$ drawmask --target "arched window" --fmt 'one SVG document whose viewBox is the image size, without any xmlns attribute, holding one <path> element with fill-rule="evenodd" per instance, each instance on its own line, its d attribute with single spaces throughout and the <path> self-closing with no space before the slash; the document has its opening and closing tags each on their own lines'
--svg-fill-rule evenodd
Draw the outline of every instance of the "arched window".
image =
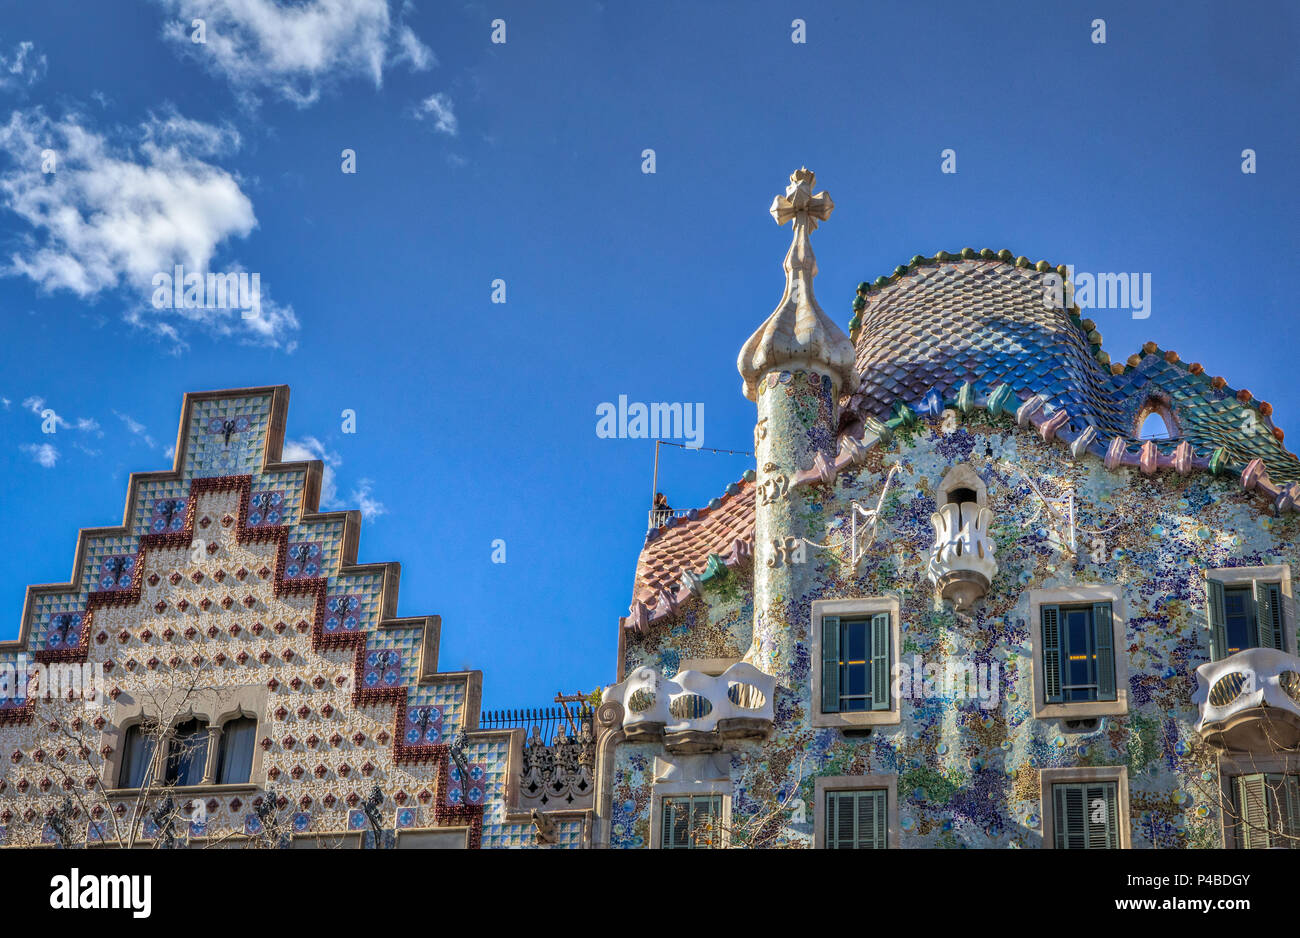
<svg viewBox="0 0 1300 938">
<path fill-rule="evenodd" d="M 176 726 L 169 748 L 165 777 L 165 784 L 182 786 L 200 784 L 203 780 L 207 755 L 209 734 L 206 723 L 196 718 Z"/>
<path fill-rule="evenodd" d="M 1155 440 L 1168 439 L 1172 435 L 1162 416 L 1156 412 L 1152 412 L 1145 419 L 1139 431 L 1139 438 L 1145 440 Z"/>
<path fill-rule="evenodd" d="M 1177 422 L 1167 402 L 1153 398 L 1145 403 L 1139 412 L 1136 423 L 1137 429 L 1137 439 L 1142 440 L 1166 440 L 1178 438 L 1179 434 Z"/>
<path fill-rule="evenodd" d="M 118 782 L 120 788 L 134 789 L 144 786 L 148 769 L 153 757 L 154 747 L 154 739 L 140 723 L 127 728 L 122 744 L 122 759 Z"/>
<path fill-rule="evenodd" d="M 241 717 L 223 724 L 220 740 L 216 781 L 221 784 L 233 784 L 244 783 L 250 780 L 254 751 L 257 720 L 245 717 Z"/>
</svg>

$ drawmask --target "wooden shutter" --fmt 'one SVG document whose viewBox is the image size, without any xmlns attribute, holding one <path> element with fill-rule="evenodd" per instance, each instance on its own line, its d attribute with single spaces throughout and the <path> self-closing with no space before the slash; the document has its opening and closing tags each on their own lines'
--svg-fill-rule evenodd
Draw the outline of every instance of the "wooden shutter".
<svg viewBox="0 0 1300 938">
<path fill-rule="evenodd" d="M 1097 700 L 1116 700 L 1116 680 L 1115 653 L 1113 639 L 1112 606 L 1107 602 L 1093 604 L 1093 624 L 1095 636 L 1096 662 L 1096 670 L 1098 686 Z"/>
<path fill-rule="evenodd" d="M 1042 658 L 1045 693 L 1045 703 L 1058 703 L 1062 701 L 1060 611 L 1059 605 L 1043 605 L 1041 609 L 1041 630 L 1043 646 Z"/>
<path fill-rule="evenodd" d="M 677 804 L 675 800 L 665 798 L 662 802 L 662 810 L 661 847 L 666 849 L 678 846 L 674 841 L 674 834 Z"/>
<path fill-rule="evenodd" d="M 1236 777 L 1237 799 L 1237 825 L 1239 845 L 1247 849 L 1266 848 L 1271 845 L 1266 778 L 1264 774 L 1250 774 Z"/>
<path fill-rule="evenodd" d="M 828 849 L 854 849 L 856 845 L 856 801 L 854 792 L 829 792 L 827 798 L 828 839 L 827 843 Z"/>
<path fill-rule="evenodd" d="M 1207 577 L 1207 610 L 1211 634 L 1211 660 L 1218 660 L 1227 655 L 1226 618 L 1224 599 L 1224 587 L 1221 582 Z"/>
<path fill-rule="evenodd" d="M 691 815 L 688 835 L 690 846 L 698 848 L 715 847 L 719 846 L 720 832 L 720 798 L 712 796 L 690 798 Z"/>
<path fill-rule="evenodd" d="M 1087 847 L 1091 849 L 1114 849 L 1119 847 L 1118 828 L 1118 792 L 1116 783 L 1094 783 L 1086 786 L 1085 805 L 1087 832 Z M 1095 820 L 1095 814 L 1099 807 L 1103 814 L 1101 821 Z"/>
<path fill-rule="evenodd" d="M 872 710 L 888 710 L 890 706 L 890 616 L 887 612 L 873 615 L 871 622 L 871 652 Z"/>
<path fill-rule="evenodd" d="M 885 849 L 887 845 L 887 790 L 876 790 L 863 793 L 861 801 L 866 801 L 871 819 L 871 823 L 868 829 L 870 837 L 860 839 L 862 848 Z"/>
<path fill-rule="evenodd" d="M 1282 830 L 1287 837 L 1283 845 L 1292 848 L 1298 847 L 1296 838 L 1300 838 L 1300 776 L 1289 774 L 1282 778 L 1282 791 L 1278 793 L 1282 811 Z"/>
<path fill-rule="evenodd" d="M 1279 583 L 1265 583 L 1255 580 L 1253 584 L 1258 647 L 1262 647 L 1280 649 L 1284 648 L 1283 630 L 1282 599 Z"/>
<path fill-rule="evenodd" d="M 1120 847 L 1118 787 L 1116 782 L 1094 782 L 1090 783 L 1066 783 L 1053 785 L 1054 817 L 1054 845 L 1056 849 L 1114 849 Z M 1102 812 L 1102 820 L 1094 821 L 1094 815 L 1099 808 Z"/>
<path fill-rule="evenodd" d="M 840 620 L 838 616 L 823 616 L 822 621 L 821 649 L 822 655 L 821 708 L 823 713 L 834 713 L 840 711 L 839 661 L 840 657 Z"/>
<path fill-rule="evenodd" d="M 885 849 L 887 842 L 887 792 L 882 789 L 863 791 L 827 792 L 826 811 L 827 826 L 826 845 L 827 849 Z"/>
<path fill-rule="evenodd" d="M 1058 784 L 1053 786 L 1054 806 L 1054 837 L 1056 849 L 1078 849 L 1086 846 L 1085 824 L 1087 819 L 1084 786 L 1077 784 Z"/>
</svg>

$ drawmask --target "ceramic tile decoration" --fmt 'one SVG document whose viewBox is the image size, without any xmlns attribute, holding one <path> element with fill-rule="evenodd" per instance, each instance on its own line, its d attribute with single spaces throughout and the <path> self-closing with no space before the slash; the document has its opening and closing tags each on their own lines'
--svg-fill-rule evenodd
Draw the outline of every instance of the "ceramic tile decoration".
<svg viewBox="0 0 1300 938">
<path fill-rule="evenodd" d="M 0 760 L 0 843 L 8 847 L 55 843 L 208 842 L 231 837 L 282 846 L 536 848 L 763 847 L 1214 847 L 1237 842 L 1253 816 L 1237 795 L 1257 771 L 1294 774 L 1300 733 L 1300 677 L 1291 561 L 1300 546 L 1300 470 L 1266 404 L 1151 342 L 1123 363 L 1110 361 L 1094 323 L 1044 298 L 1052 265 L 987 250 L 921 256 L 857 290 L 847 335 L 817 304 L 811 234 L 835 207 L 801 168 L 770 210 L 793 230 L 781 303 L 742 346 L 736 365 L 756 413 L 754 465 L 707 503 L 648 531 L 637 563 L 629 611 L 617 621 L 618 666 L 589 720 L 547 736 L 524 722 L 480 727 L 481 673 L 438 671 L 439 617 L 397 618 L 397 565 L 357 560 L 356 513 L 319 511 L 322 464 L 281 461 L 289 389 L 277 387 L 186 394 L 174 470 L 132 475 L 122 527 L 81 530 L 70 583 L 29 587 L 19 640 L 0 646 Z M 137 735 L 159 719 L 179 733 L 198 718 L 192 759 L 140 773 Z M 833 833 L 832 805 L 862 796 L 878 807 L 871 832 Z M 1081 828 L 1061 806 L 1077 795 L 1102 805 Z M 1154 411 L 1170 424 L 1170 439 L 1141 439 L 1139 426 Z M 227 770 L 235 739 L 251 741 L 251 767 Z M 100 681 L 98 698 L 68 677 Z"/>
</svg>

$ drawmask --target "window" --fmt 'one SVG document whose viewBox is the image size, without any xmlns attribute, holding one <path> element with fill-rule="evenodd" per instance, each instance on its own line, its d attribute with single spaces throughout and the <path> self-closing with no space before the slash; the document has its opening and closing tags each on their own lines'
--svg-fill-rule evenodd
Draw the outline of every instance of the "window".
<svg viewBox="0 0 1300 938">
<path fill-rule="evenodd" d="M 169 748 L 165 776 L 165 784 L 181 786 L 202 784 L 207 757 L 209 735 L 207 725 L 199 720 L 193 719 L 176 726 Z"/>
<path fill-rule="evenodd" d="M 1219 660 L 1249 648 L 1258 647 L 1285 649 L 1283 622 L 1283 591 L 1281 582 L 1267 582 L 1256 579 L 1230 584 L 1221 579 L 1207 578 L 1207 605 L 1211 636 L 1211 660 Z"/>
<path fill-rule="evenodd" d="M 1116 849 L 1121 847 L 1119 825 L 1119 787 L 1116 781 L 1095 781 L 1091 782 L 1059 783 L 1051 785 L 1053 818 L 1054 844 L 1055 849 Z"/>
<path fill-rule="evenodd" d="M 1143 421 L 1139 431 L 1139 440 L 1166 440 L 1173 437 L 1163 416 L 1157 412 L 1151 412 Z"/>
<path fill-rule="evenodd" d="M 894 595 L 855 599 L 814 600 L 809 627 L 813 710 L 810 716 L 813 727 L 835 727 L 844 730 L 864 730 L 877 725 L 898 725 L 901 720 L 899 694 L 893 691 L 893 666 L 901 644 L 900 601 Z"/>
<path fill-rule="evenodd" d="M 154 751 L 154 740 L 140 723 L 127 729 L 122 745 L 122 762 L 118 782 L 119 787 L 131 789 L 140 788 L 146 784 L 147 775 Z"/>
<path fill-rule="evenodd" d="M 666 849 L 688 849 L 717 847 L 721 845 L 722 825 L 722 796 L 717 794 L 676 797 L 664 797 L 662 805 L 662 829 L 660 846 Z"/>
<path fill-rule="evenodd" d="M 878 613 L 866 618 L 842 618 L 838 616 L 825 616 L 822 620 L 822 711 L 827 712 L 846 712 L 889 709 L 890 617 L 888 613 Z"/>
<path fill-rule="evenodd" d="M 1237 846 L 1243 848 L 1295 848 L 1300 837 L 1300 776 L 1293 774 L 1256 773 L 1235 777 L 1233 797 L 1236 819 Z"/>
<path fill-rule="evenodd" d="M 255 749 L 256 720 L 244 717 L 227 722 L 222 728 L 218 756 L 216 780 L 220 784 L 235 784 L 249 782 Z"/>
<path fill-rule="evenodd" d="M 1112 607 L 1108 601 L 1084 605 L 1043 605 L 1040 610 L 1045 699 L 1049 703 L 1066 703 L 1116 700 L 1116 675 L 1113 636 Z"/>
<path fill-rule="evenodd" d="M 827 849 L 885 849 L 887 845 L 888 825 L 887 814 L 888 792 L 884 789 L 853 791 L 829 791 L 825 793 L 826 803 L 825 807 L 826 829 L 825 845 Z"/>
</svg>

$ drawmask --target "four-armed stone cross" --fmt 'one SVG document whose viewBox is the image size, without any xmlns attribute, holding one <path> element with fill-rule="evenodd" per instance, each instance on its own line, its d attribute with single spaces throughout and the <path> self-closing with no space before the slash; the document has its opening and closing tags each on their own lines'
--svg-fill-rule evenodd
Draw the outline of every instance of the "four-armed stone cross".
<svg viewBox="0 0 1300 938">
<path fill-rule="evenodd" d="M 782 303 L 792 302 L 796 306 L 807 306 L 818 309 L 812 291 L 812 280 L 818 272 L 815 258 L 809 240 L 809 233 L 817 228 L 818 222 L 828 219 L 835 205 L 826 191 L 814 194 L 815 173 L 804 167 L 790 175 L 790 184 L 783 195 L 775 196 L 769 212 L 779 226 L 793 219 L 793 236 L 791 246 L 785 258 L 784 267 L 787 274 L 786 294 Z"/>
</svg>

